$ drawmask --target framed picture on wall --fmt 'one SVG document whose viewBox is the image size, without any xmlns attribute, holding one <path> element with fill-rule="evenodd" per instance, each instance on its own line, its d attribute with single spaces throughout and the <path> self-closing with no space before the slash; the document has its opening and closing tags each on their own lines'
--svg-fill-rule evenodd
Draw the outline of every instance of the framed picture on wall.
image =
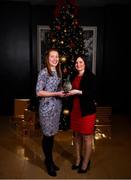
<svg viewBox="0 0 131 180">
<path fill-rule="evenodd" d="M 97 27 L 95 26 L 82 26 L 83 30 L 84 42 L 84 52 L 87 58 L 88 63 L 89 67 L 93 73 L 96 73 L 96 57 L 97 39 Z M 39 72 L 43 66 L 44 59 L 44 55 L 47 48 L 46 43 L 48 39 L 47 39 L 49 31 L 49 26 L 43 25 L 38 25 L 37 28 L 37 71 Z"/>
<path fill-rule="evenodd" d="M 92 72 L 96 74 L 96 56 L 97 40 L 97 27 L 95 26 L 82 26 L 83 30 L 84 42 L 84 52 L 88 62 L 89 67 Z"/>
<path fill-rule="evenodd" d="M 37 71 L 39 72 L 42 68 L 43 67 L 44 55 L 46 51 L 47 47 L 46 46 L 47 39 L 49 31 L 49 26 L 43 25 L 38 25 L 37 28 Z"/>
</svg>

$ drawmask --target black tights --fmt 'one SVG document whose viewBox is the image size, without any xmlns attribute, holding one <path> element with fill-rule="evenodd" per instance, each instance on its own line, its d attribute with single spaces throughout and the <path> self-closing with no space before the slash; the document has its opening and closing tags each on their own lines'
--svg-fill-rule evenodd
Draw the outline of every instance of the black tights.
<svg viewBox="0 0 131 180">
<path fill-rule="evenodd" d="M 48 162 L 53 162 L 53 155 L 52 155 L 54 140 L 54 136 L 47 136 L 43 135 L 42 143 L 42 147 L 45 157 L 45 161 Z"/>
</svg>

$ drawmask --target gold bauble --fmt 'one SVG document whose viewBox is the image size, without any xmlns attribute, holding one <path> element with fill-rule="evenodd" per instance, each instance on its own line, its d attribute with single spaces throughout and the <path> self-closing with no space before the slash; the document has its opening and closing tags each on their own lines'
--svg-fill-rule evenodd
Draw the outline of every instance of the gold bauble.
<svg viewBox="0 0 131 180">
<path fill-rule="evenodd" d="M 52 39 L 52 42 L 55 42 L 56 40 L 57 39 Z"/>
<path fill-rule="evenodd" d="M 66 56 L 62 56 L 60 59 L 60 60 L 62 63 L 66 62 Z"/>
<path fill-rule="evenodd" d="M 63 39 L 62 41 L 60 41 L 61 44 L 65 44 L 64 43 Z"/>
<path fill-rule="evenodd" d="M 69 110 L 68 109 L 64 109 L 63 112 L 64 115 L 69 115 Z"/>
</svg>

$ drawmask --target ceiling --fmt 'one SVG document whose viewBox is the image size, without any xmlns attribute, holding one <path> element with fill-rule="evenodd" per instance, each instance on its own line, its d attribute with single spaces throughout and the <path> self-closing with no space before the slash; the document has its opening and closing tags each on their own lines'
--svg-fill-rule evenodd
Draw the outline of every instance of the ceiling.
<svg viewBox="0 0 131 180">
<path fill-rule="evenodd" d="M 121 5 L 128 4 L 130 0 L 76 0 L 78 6 L 83 7 L 99 6 L 102 6 L 114 4 L 119 4 Z M 55 5 L 57 0 L 7 0 L 10 1 L 14 1 L 21 2 L 19 1 L 29 2 L 33 5 Z"/>
</svg>

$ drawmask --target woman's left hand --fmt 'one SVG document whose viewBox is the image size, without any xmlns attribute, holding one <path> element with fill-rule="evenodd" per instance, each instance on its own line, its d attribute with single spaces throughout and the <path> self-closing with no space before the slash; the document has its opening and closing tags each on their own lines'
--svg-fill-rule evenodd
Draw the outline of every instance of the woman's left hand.
<svg viewBox="0 0 131 180">
<path fill-rule="evenodd" d="M 66 96 L 70 96 L 75 95 L 82 94 L 82 91 L 81 90 L 73 89 L 74 90 L 70 90 L 67 94 Z"/>
</svg>

